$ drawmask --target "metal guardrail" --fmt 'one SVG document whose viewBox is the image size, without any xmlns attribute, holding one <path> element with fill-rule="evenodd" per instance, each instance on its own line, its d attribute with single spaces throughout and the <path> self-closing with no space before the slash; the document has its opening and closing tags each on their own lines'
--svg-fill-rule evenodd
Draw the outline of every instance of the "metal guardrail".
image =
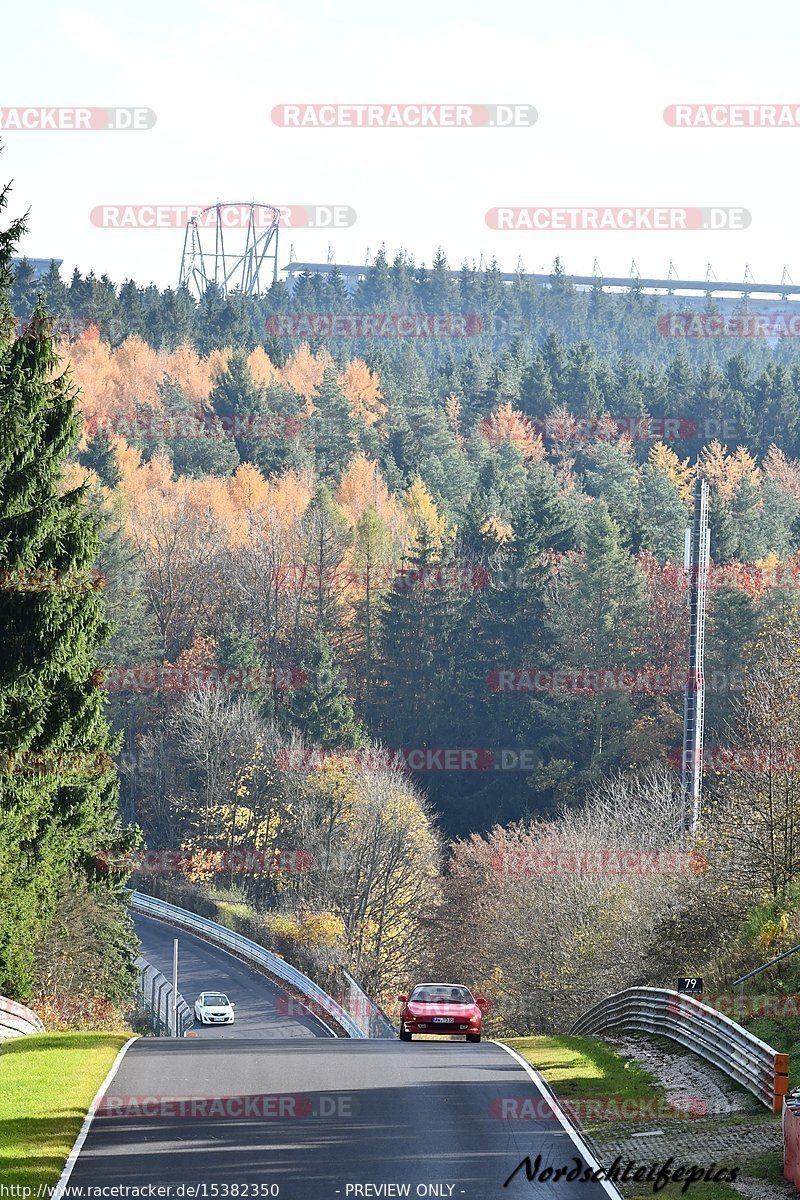
<svg viewBox="0 0 800 1200">
<path fill-rule="evenodd" d="M 788 1091 L 788 1055 L 776 1051 L 726 1016 L 690 997 L 671 990 L 646 987 L 630 988 L 606 998 L 584 1013 L 572 1026 L 571 1033 L 587 1035 L 616 1029 L 643 1032 L 668 1037 L 712 1063 L 746 1088 L 775 1113 L 781 1112 L 783 1097 Z"/>
<path fill-rule="evenodd" d="M 27 1007 L 0 995 L 0 1041 L 20 1036 L 36 1033 L 45 1032 L 45 1026 L 37 1015 Z"/>
<path fill-rule="evenodd" d="M 313 981 L 275 954 L 253 941 L 210 920 L 156 898 L 135 891 L 131 893 L 130 906 L 132 910 L 175 925 L 229 950 L 245 961 L 266 970 L 270 974 L 289 984 L 313 1003 L 312 1011 L 328 1013 L 351 1038 L 362 1039 L 366 1036 L 355 1019 Z"/>
<path fill-rule="evenodd" d="M 396 1039 L 397 1032 L 390 1019 L 380 1007 L 360 986 L 347 970 L 343 970 L 348 989 L 347 1010 L 360 1027 L 364 1037 L 372 1039 Z"/>
<path fill-rule="evenodd" d="M 150 1015 L 157 1036 L 172 1036 L 172 1017 L 173 985 L 168 979 L 141 956 L 137 956 L 136 963 L 138 974 L 137 997 Z M 178 992 L 177 1001 L 177 1036 L 182 1038 L 194 1023 L 194 1015 L 182 995 Z"/>
</svg>

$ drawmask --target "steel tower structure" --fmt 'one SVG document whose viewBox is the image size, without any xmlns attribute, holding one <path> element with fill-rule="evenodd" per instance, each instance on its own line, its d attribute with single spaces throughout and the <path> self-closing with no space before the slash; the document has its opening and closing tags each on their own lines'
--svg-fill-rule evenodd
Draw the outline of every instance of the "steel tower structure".
<svg viewBox="0 0 800 1200">
<path fill-rule="evenodd" d="M 688 573 L 688 604 L 690 612 L 690 627 L 688 669 L 684 697 L 684 723 L 683 734 L 682 779 L 684 802 L 684 830 L 692 833 L 700 820 L 705 689 L 704 668 L 705 618 L 710 556 L 710 529 L 708 523 L 709 488 L 707 482 L 698 475 L 694 487 L 694 511 L 692 528 L 686 530 L 685 566 Z"/>
<path fill-rule="evenodd" d="M 241 203 L 219 203 L 202 210 L 187 221 L 181 265 L 179 285 L 200 297 L 210 285 L 216 286 L 224 297 L 234 291 L 249 296 L 259 296 L 277 280 L 278 235 L 281 211 L 276 207 L 252 202 Z"/>
</svg>

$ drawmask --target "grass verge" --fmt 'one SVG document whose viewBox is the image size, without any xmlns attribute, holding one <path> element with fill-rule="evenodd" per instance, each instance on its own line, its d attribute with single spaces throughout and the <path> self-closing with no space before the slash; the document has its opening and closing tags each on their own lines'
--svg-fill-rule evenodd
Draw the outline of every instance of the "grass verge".
<svg viewBox="0 0 800 1200">
<path fill-rule="evenodd" d="M 535 1067 L 553 1087 L 559 1097 L 566 1099 L 589 1099 L 623 1101 L 651 1100 L 664 1095 L 663 1090 L 652 1075 L 633 1061 L 625 1059 L 604 1043 L 587 1037 L 536 1035 L 502 1040 L 515 1049 Z"/>
<path fill-rule="evenodd" d="M 0 1177 L 5 1185 L 41 1186 L 55 1184 L 77 1136 L 89 1106 L 119 1051 L 130 1035 L 126 1033 L 64 1032 L 39 1034 L 12 1039 L 0 1045 Z"/>
</svg>

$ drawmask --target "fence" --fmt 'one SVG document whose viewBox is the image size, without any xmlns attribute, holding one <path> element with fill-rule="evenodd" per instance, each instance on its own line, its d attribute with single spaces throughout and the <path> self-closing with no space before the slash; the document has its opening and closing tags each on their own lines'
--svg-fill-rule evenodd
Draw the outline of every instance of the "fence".
<svg viewBox="0 0 800 1200">
<path fill-rule="evenodd" d="M 156 898 L 134 891 L 131 895 L 130 906 L 133 911 L 176 925 L 228 950 L 248 963 L 287 983 L 312 1003 L 312 1011 L 327 1013 L 350 1038 L 362 1038 L 366 1036 L 358 1022 L 347 1011 L 310 979 L 275 954 L 249 939 L 212 921 Z"/>
<path fill-rule="evenodd" d="M 45 1028 L 39 1017 L 29 1009 L 23 1005 L 4 997 L 0 997 L 0 1041 L 29 1034 L 44 1032 Z"/>
<path fill-rule="evenodd" d="M 140 955 L 135 962 L 139 974 L 137 992 L 137 997 L 150 1015 L 157 1036 L 172 1036 L 173 986 L 164 975 L 158 971 Z M 183 996 L 178 992 L 177 999 L 177 1036 L 183 1037 L 193 1024 L 193 1014 Z"/>
<path fill-rule="evenodd" d="M 397 1035 L 390 1019 L 371 997 L 366 994 L 354 978 L 345 969 L 343 973 L 347 984 L 347 1010 L 358 1024 L 364 1037 L 372 1039 L 394 1039 Z"/>
<path fill-rule="evenodd" d="M 775 1113 L 781 1112 L 783 1099 L 788 1089 L 788 1055 L 776 1051 L 726 1016 L 688 996 L 666 989 L 640 987 L 627 989 L 603 1000 L 584 1013 L 573 1025 L 570 1033 L 587 1035 L 616 1029 L 644 1032 L 668 1037 L 712 1063 L 753 1093 L 758 1099 Z"/>
</svg>

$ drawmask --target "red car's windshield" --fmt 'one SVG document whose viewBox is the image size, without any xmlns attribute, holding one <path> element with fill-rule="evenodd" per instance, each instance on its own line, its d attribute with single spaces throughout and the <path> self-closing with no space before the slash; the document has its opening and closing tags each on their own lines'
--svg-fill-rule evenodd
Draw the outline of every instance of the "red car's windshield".
<svg viewBox="0 0 800 1200">
<path fill-rule="evenodd" d="M 436 986 L 427 985 L 416 987 L 408 999 L 413 1002 L 424 1003 L 440 1003 L 473 1004 L 474 1000 L 468 989 L 464 987 L 454 986 Z"/>
</svg>

